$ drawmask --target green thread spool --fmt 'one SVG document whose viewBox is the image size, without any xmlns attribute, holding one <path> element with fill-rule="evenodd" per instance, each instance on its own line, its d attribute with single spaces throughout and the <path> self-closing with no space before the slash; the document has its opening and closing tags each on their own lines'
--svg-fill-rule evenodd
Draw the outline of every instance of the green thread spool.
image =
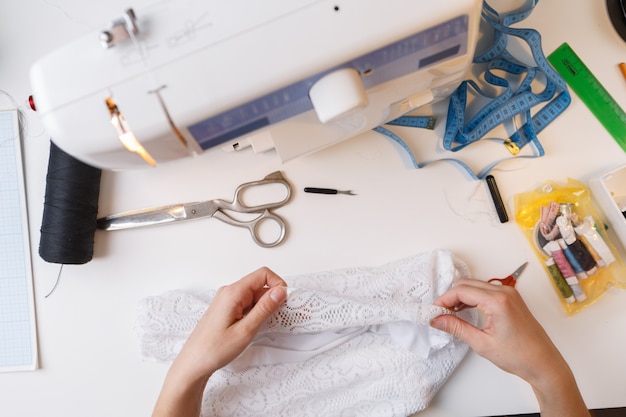
<svg viewBox="0 0 626 417">
<path fill-rule="evenodd" d="M 556 285 L 560 293 L 564 300 L 568 303 L 572 303 L 576 300 L 572 291 L 572 290 L 566 281 L 552 257 L 550 257 L 545 263 L 548 269 L 550 274 Z"/>
</svg>

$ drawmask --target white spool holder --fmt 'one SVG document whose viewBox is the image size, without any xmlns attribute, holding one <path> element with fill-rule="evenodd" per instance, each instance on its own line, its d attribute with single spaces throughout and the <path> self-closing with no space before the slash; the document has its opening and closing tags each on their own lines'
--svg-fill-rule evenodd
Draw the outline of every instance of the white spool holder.
<svg viewBox="0 0 626 417">
<path fill-rule="evenodd" d="M 367 94 L 361 80 L 359 72 L 353 68 L 342 68 L 326 75 L 316 82 L 311 88 L 309 92 L 309 96 L 319 119 L 322 123 L 326 123 L 340 119 L 364 107 L 368 104 L 368 99 Z"/>
</svg>

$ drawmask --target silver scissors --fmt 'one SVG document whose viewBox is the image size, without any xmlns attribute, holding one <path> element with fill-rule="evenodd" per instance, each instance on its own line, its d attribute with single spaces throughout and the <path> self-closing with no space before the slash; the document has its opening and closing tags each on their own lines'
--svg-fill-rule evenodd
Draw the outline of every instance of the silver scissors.
<svg viewBox="0 0 626 417">
<path fill-rule="evenodd" d="M 131 228 L 157 225 L 174 222 L 199 219 L 210 217 L 216 218 L 228 224 L 249 229 L 254 243 L 266 248 L 277 246 L 283 241 L 286 235 L 286 225 L 283 219 L 275 214 L 270 210 L 284 205 L 291 199 L 292 187 L 279 170 L 268 175 L 261 180 L 244 183 L 237 187 L 232 202 L 219 199 L 170 205 L 129 211 L 110 215 L 97 220 L 98 229 L 109 230 L 119 230 Z M 243 201 L 242 196 L 245 191 L 255 187 L 263 186 L 270 184 L 278 184 L 284 186 L 286 190 L 286 196 L 279 201 L 256 205 L 246 205 Z M 279 236 L 274 240 L 267 241 L 262 238 L 259 233 L 260 224 L 267 221 L 275 222 L 279 228 Z M 226 213 L 226 211 L 243 214 L 260 214 L 250 220 L 239 220 Z"/>
</svg>

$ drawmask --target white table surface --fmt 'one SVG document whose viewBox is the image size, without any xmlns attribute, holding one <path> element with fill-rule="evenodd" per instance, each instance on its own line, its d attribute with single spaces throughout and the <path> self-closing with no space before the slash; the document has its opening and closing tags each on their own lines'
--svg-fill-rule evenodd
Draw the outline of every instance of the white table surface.
<svg viewBox="0 0 626 417">
<path fill-rule="evenodd" d="M 514 220 L 500 225 L 491 209 L 483 184 L 470 179 L 455 166 L 439 163 L 418 171 L 409 167 L 408 161 L 395 145 L 373 132 L 282 165 L 275 154 L 255 155 L 249 152 L 230 155 L 217 151 L 150 170 L 103 174 L 100 202 L 100 214 L 167 203 L 231 196 L 236 185 L 281 169 L 296 189 L 292 202 L 277 212 L 290 223 L 287 241 L 275 249 L 262 249 L 253 244 L 247 232 L 214 220 L 126 232 L 96 234 L 94 260 L 82 266 L 65 266 L 56 292 L 44 299 L 54 284 L 60 265 L 44 263 L 37 254 L 50 138 L 31 112 L 23 136 L 41 369 L 31 372 L 0 374 L 0 414 L 10 416 L 132 416 L 149 415 L 168 365 L 140 362 L 133 325 L 137 300 L 175 288 L 192 289 L 217 288 L 265 264 L 284 276 L 351 266 L 374 266 L 420 252 L 444 247 L 466 261 L 476 277 L 485 279 L 506 274 L 526 260 L 531 261 L 517 288 L 571 365 L 589 408 L 626 406 L 626 362 L 623 348 L 626 344 L 626 290 L 610 289 L 598 302 L 574 317 L 567 318 L 539 262 Z M 0 11 L 0 87 L 22 105 L 30 93 L 28 71 L 34 59 L 91 29 L 98 28 L 130 5 L 126 1 L 22 0 L 1 2 Z M 565 181 L 568 176 L 585 181 L 626 162 L 626 155 L 575 95 L 570 109 L 540 135 L 547 156 L 505 163 L 494 172 L 511 218 L 514 194 L 532 190 L 546 180 Z M 546 54 L 567 40 L 620 104 L 626 107 L 626 84 L 616 65 L 626 58 L 626 45 L 612 29 L 602 0 L 542 0 L 524 24 L 542 32 Z M 423 417 L 480 416 L 534 412 L 538 407 L 530 387 L 516 377 L 505 373 L 471 352 L 423 413 Z M 425 160 L 434 149 L 444 130 L 445 104 L 421 112 L 441 117 L 435 132 L 407 132 L 404 136 Z M 478 169 L 492 161 L 501 150 L 494 144 L 461 155 Z M 358 197 L 303 194 L 303 186 L 324 186 L 357 191 Z M 523 2 L 510 0 L 492 2 L 497 9 L 507 9 Z M 1 96 L 0 109 L 13 107 L 7 97 Z M 149 1 L 139 0 L 130 6 L 139 8 Z"/>
</svg>

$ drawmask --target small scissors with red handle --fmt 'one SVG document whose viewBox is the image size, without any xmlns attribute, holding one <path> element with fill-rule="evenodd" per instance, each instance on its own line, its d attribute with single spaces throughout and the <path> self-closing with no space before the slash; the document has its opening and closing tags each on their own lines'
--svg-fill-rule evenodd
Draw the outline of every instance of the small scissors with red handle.
<svg viewBox="0 0 626 417">
<path fill-rule="evenodd" d="M 513 273 L 508 276 L 504 278 L 493 278 L 488 280 L 488 282 L 493 284 L 500 285 L 515 287 L 517 280 L 526 267 L 529 262 L 526 262 L 516 269 Z M 453 312 L 458 312 L 468 307 L 465 303 L 460 303 L 453 307 Z"/>
<path fill-rule="evenodd" d="M 504 278 L 493 278 L 488 280 L 489 283 L 500 285 L 504 285 L 508 286 L 515 287 L 517 280 L 526 267 L 529 262 L 525 262 L 512 273 L 508 276 Z"/>
</svg>

